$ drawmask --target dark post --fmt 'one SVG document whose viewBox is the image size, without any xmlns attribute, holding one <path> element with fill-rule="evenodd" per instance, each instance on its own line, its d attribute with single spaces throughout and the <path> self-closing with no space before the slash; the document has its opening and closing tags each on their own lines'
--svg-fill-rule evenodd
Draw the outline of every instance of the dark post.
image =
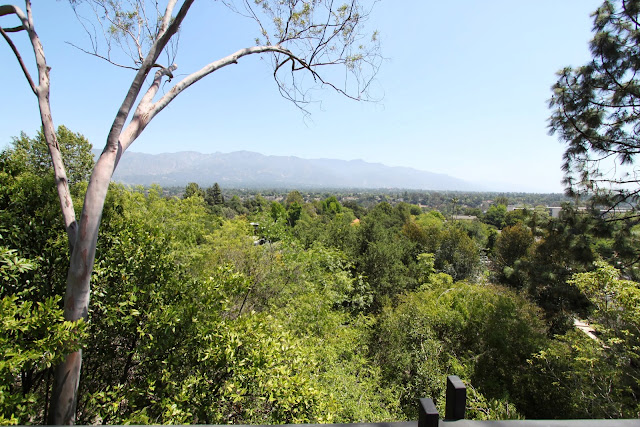
<svg viewBox="0 0 640 427">
<path fill-rule="evenodd" d="M 464 419 L 466 404 L 466 387 L 462 381 L 458 376 L 448 376 L 447 379 L 445 420 L 451 421 Z"/>
<path fill-rule="evenodd" d="M 419 414 L 418 427 L 438 427 L 439 421 L 439 415 L 434 403 L 432 399 L 428 398 L 420 398 L 419 401 Z"/>
</svg>

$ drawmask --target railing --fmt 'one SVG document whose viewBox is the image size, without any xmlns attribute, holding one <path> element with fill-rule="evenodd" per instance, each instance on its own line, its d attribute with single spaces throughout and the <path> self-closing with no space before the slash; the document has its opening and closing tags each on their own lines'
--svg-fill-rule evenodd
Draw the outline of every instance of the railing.
<svg viewBox="0 0 640 427">
<path fill-rule="evenodd" d="M 445 420 L 448 421 L 464 420 L 466 405 L 466 387 L 458 376 L 447 376 L 445 412 Z M 419 399 L 419 416 L 418 427 L 438 427 L 440 420 L 439 414 L 432 399 L 428 398 Z"/>
<path fill-rule="evenodd" d="M 445 418 L 441 420 L 433 400 L 429 398 L 419 399 L 419 419 L 417 423 L 407 423 L 407 426 L 400 426 L 405 423 L 390 423 L 400 427 L 442 427 L 446 424 L 446 427 L 580 427 L 640 427 L 640 419 L 614 420 L 534 420 L 502 421 L 479 421 L 465 420 L 466 396 L 466 387 L 458 376 L 448 376 L 447 381 L 445 412 Z"/>
</svg>

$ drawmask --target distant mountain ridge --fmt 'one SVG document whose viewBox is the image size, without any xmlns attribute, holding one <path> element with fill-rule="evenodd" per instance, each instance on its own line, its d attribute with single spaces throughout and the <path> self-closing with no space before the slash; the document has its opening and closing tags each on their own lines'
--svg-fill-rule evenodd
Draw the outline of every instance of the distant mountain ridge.
<svg viewBox="0 0 640 427">
<path fill-rule="evenodd" d="M 371 163 L 361 160 L 307 159 L 291 156 L 273 156 L 247 151 L 206 154 L 189 151 L 175 153 L 149 154 L 134 152 L 124 152 L 112 180 L 131 185 L 145 185 L 158 184 L 162 186 L 183 186 L 190 182 L 195 182 L 206 187 L 218 182 L 222 187 L 233 188 L 392 188 L 432 190 L 477 191 L 483 189 L 478 186 L 447 175 L 428 172 L 406 167 L 392 167 L 377 163 Z M 95 156 L 99 155 L 99 150 L 94 150 Z"/>
</svg>

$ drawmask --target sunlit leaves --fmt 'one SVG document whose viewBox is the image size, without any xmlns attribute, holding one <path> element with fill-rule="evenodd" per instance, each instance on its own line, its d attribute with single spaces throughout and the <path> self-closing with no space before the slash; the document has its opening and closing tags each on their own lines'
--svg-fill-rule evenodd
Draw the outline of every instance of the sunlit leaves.
<svg viewBox="0 0 640 427">
<path fill-rule="evenodd" d="M 553 386 L 541 395 L 548 395 L 550 406 L 561 406 L 572 417 L 634 417 L 637 410 L 637 396 L 640 389 L 640 374 L 637 367 L 640 359 L 639 345 L 640 305 L 640 288 L 636 282 L 620 279 L 618 270 L 603 262 L 595 262 L 593 271 L 575 274 L 569 283 L 582 291 L 596 307 L 590 318 L 596 334 L 589 336 L 577 331 L 560 338 L 535 356 L 530 363 L 539 370 L 532 379 L 540 388 L 550 387 L 543 382 L 552 382 Z M 590 395 L 589 405 L 584 405 L 584 394 Z"/>
<path fill-rule="evenodd" d="M 581 290 L 598 309 L 593 316 L 601 322 L 607 333 L 624 337 L 640 342 L 640 285 L 636 282 L 620 279 L 618 270 L 606 263 L 599 261 L 594 264 L 596 270 L 575 275 L 568 282 Z"/>
<path fill-rule="evenodd" d="M 46 391 L 45 380 L 53 366 L 61 360 L 67 353 L 78 349 L 84 336 L 85 324 L 81 322 L 68 322 L 64 320 L 60 304 L 60 297 L 50 297 L 34 303 L 33 289 L 15 285 L 17 280 L 24 280 L 23 273 L 38 267 L 27 260 L 18 256 L 16 251 L 0 247 L 0 337 L 0 424 L 26 424 L 32 422 L 43 423 L 45 415 L 43 409 Z"/>
<path fill-rule="evenodd" d="M 65 164 L 68 180 L 72 184 L 88 180 L 95 162 L 91 152 L 92 146 L 83 135 L 76 133 L 61 125 L 56 132 L 57 139 L 60 151 Z M 52 173 L 51 156 L 42 130 L 40 130 L 35 138 L 30 138 L 23 131 L 19 138 L 12 138 L 12 157 L 24 155 L 27 166 L 34 172 L 43 177 L 49 177 Z"/>
</svg>

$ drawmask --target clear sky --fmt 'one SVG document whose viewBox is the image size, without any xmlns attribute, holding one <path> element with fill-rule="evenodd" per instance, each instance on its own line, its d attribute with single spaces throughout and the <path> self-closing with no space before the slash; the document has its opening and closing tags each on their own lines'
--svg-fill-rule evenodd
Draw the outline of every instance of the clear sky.
<svg viewBox="0 0 640 427">
<path fill-rule="evenodd" d="M 257 57 L 241 59 L 239 63 L 217 72 L 188 89 L 156 117 L 129 150 L 148 153 L 178 152 L 188 150 L 206 153 L 248 150 L 270 155 L 290 155 L 305 158 L 357 159 L 442 173 L 502 191 L 562 192 L 560 163 L 564 147 L 555 136 L 547 135 L 548 102 L 556 71 L 565 66 L 580 66 L 589 59 L 588 42 L 591 37 L 591 13 L 600 5 L 601 0 L 461 0 L 457 1 L 415 0 L 382 0 L 375 5 L 368 25 L 379 30 L 384 60 L 374 83 L 374 94 L 382 99 L 369 104 L 350 100 L 323 89 L 313 95 L 320 102 L 311 106 L 309 118 L 280 96 L 271 76 L 270 62 Z M 116 112 L 135 72 L 116 68 L 65 43 L 69 41 L 88 49 L 89 42 L 67 1 L 33 0 L 36 28 L 44 44 L 47 59 L 52 69 L 52 106 L 54 123 L 84 134 L 97 149 L 102 147 Z M 217 0 L 198 0 L 186 20 L 181 37 L 177 74 L 192 72 L 203 65 L 240 48 L 251 46 L 258 32 L 252 23 L 226 11 Z M 0 149 L 21 132 L 34 135 L 40 125 L 36 101 L 6 43 L 0 39 L 0 73 L 3 83 L 0 90 Z M 24 57 L 31 60 L 32 55 L 23 42 L 19 42 Z M 13 21 L 3 17 L 0 22 L 4 26 L 12 26 Z M 17 42 L 26 36 L 12 36 Z"/>
</svg>

